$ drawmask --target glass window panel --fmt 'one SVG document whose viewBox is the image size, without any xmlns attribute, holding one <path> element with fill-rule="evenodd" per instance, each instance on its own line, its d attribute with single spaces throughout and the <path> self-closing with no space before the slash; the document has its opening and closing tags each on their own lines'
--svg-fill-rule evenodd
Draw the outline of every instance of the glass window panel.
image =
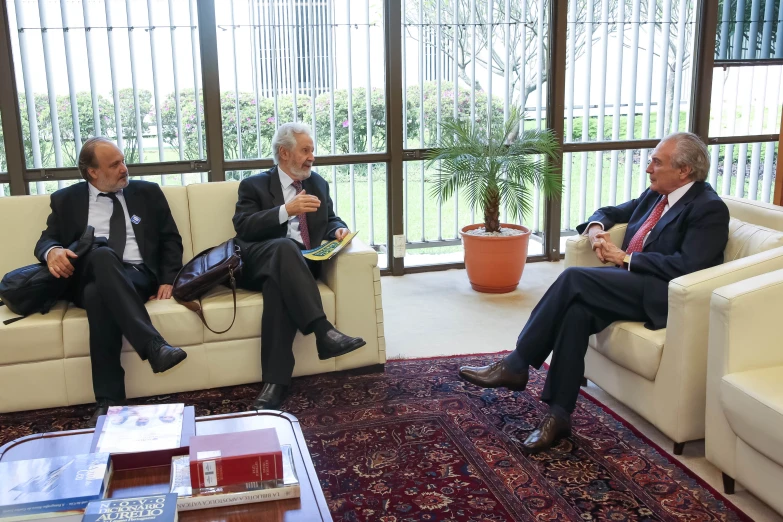
<svg viewBox="0 0 783 522">
<path fill-rule="evenodd" d="M 565 115 L 566 123 L 565 142 L 606 141 L 655 138 L 687 128 L 692 72 L 695 10 L 696 0 L 568 0 L 568 22 Z"/>
<path fill-rule="evenodd" d="M 711 165 L 708 181 L 719 194 L 761 201 L 771 203 L 774 193 L 775 175 L 777 166 L 779 145 L 776 141 L 766 143 L 742 143 L 727 145 L 709 145 L 711 156 Z"/>
<path fill-rule="evenodd" d="M 223 122 L 224 154 L 226 159 L 271 158 L 271 140 L 279 124 L 291 121 L 302 121 L 314 127 L 316 154 L 329 155 L 385 151 L 385 63 L 382 3 L 368 0 L 232 0 L 216 3 L 216 16 Z"/>
<path fill-rule="evenodd" d="M 783 59 L 783 2 L 779 0 L 718 0 L 719 19 L 716 33 L 715 52 L 714 60 L 745 60 L 779 58 Z"/>
<path fill-rule="evenodd" d="M 0 172 L 7 172 L 7 159 L 6 154 L 5 143 L 3 134 L 2 121 L 2 117 L 0 114 Z M 0 191 L 1 196 L 2 191 Z"/>
<path fill-rule="evenodd" d="M 774 66 L 714 68 L 710 113 L 710 137 L 735 136 L 766 134 L 778 134 L 780 129 L 781 111 L 783 104 L 783 65 Z"/>
<path fill-rule="evenodd" d="M 0 197 L 6 196 L 10 196 L 10 185 L 5 183 L 0 183 Z"/>
<path fill-rule="evenodd" d="M 118 141 L 129 163 L 200 159 L 205 157 L 196 6 L 196 0 L 150 0 L 146 2 L 126 0 L 69 1 L 45 0 L 38 2 L 15 0 L 6 2 L 10 26 L 25 146 L 26 163 L 29 168 L 75 167 L 79 148 L 90 137 L 100 135 Z"/>
<path fill-rule="evenodd" d="M 443 119 L 456 117 L 486 128 L 489 118 L 494 123 L 503 123 L 512 108 L 523 109 L 536 126 L 545 126 L 548 37 L 548 20 L 549 0 L 517 0 L 510 2 L 503 0 L 403 0 L 403 38 L 402 42 L 405 134 L 405 148 L 425 148 L 437 143 L 440 123 Z"/>
</svg>

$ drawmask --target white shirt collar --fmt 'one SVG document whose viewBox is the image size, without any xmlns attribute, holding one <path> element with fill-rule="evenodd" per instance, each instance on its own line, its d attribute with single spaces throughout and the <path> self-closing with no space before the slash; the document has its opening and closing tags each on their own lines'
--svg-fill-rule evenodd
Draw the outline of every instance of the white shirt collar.
<svg viewBox="0 0 783 522">
<path fill-rule="evenodd" d="M 669 208 L 673 207 L 688 191 L 693 185 L 695 181 L 692 181 L 676 189 L 669 194 L 667 203 Z"/>
<path fill-rule="evenodd" d="M 283 191 L 290 186 L 294 181 L 289 175 L 284 172 L 282 168 L 278 165 L 277 167 L 279 176 L 281 183 Z"/>
<path fill-rule="evenodd" d="M 89 190 L 90 196 L 90 200 L 93 201 L 97 201 L 99 196 L 99 195 L 103 193 L 98 189 L 91 183 L 87 182 Z M 121 195 L 123 194 L 123 189 L 119 189 L 121 190 L 116 191 L 116 194 Z"/>
</svg>

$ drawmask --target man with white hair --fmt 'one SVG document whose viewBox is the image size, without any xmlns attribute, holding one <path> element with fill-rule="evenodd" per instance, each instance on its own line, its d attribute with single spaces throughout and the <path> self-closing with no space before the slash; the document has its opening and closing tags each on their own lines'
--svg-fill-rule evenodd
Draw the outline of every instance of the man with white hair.
<svg viewBox="0 0 783 522">
<path fill-rule="evenodd" d="M 548 449 L 559 439 L 571 435 L 570 415 L 574 411 L 584 370 L 584 359 L 590 335 L 598 333 L 617 320 L 644 321 L 650 330 L 666 327 L 668 308 L 668 284 L 673 278 L 721 264 L 728 237 L 729 212 L 726 205 L 705 180 L 709 169 L 709 155 L 703 142 L 693 133 L 678 133 L 665 137 L 655 149 L 647 169 L 651 185 L 638 198 L 617 206 L 604 207 L 596 211 L 587 222 L 577 227 L 579 233 L 589 236 L 594 251 L 600 262 L 611 265 L 605 268 L 572 267 L 565 270 L 552 285 L 535 308 L 518 338 L 515 351 L 488 366 L 459 368 L 460 376 L 467 381 L 486 388 L 504 387 L 513 390 L 524 390 L 528 381 L 528 366 L 541 367 L 549 355 L 553 354 L 541 399 L 549 405 L 549 411 L 521 445 L 524 450 L 533 454 Z M 607 231 L 618 223 L 628 223 L 622 247 L 613 244 Z"/>
<path fill-rule="evenodd" d="M 280 126 L 272 140 L 272 150 L 276 166 L 269 170 L 246 178 L 240 184 L 237 204 L 233 221 L 244 264 L 239 283 L 245 288 L 263 293 L 264 303 L 262 318 L 262 389 L 253 405 L 253 409 L 278 409 L 287 394 L 295 362 L 292 347 L 297 330 L 305 334 L 315 333 L 319 359 L 324 360 L 351 352 L 365 345 L 365 340 L 340 333 L 326 318 L 316 281 L 321 266 L 305 259 L 300 250 L 317 247 L 323 240 L 342 239 L 350 233 L 348 227 L 334 212 L 327 181 L 311 170 L 314 160 L 314 148 L 310 127 L 302 123 L 287 123 Z"/>
</svg>

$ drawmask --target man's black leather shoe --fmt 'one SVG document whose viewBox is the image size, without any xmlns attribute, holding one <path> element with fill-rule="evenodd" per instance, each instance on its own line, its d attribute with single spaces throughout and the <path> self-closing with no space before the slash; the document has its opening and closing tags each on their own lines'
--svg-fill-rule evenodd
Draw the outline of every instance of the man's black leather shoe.
<svg viewBox="0 0 783 522">
<path fill-rule="evenodd" d="M 560 439 L 571 435 L 571 424 L 570 419 L 557 416 L 551 413 L 547 413 L 542 421 L 538 426 L 527 438 L 522 445 L 524 451 L 531 454 L 538 453 L 548 449 L 554 445 Z"/>
<path fill-rule="evenodd" d="M 167 344 L 161 344 L 159 345 L 153 345 L 148 354 L 148 359 L 154 373 L 162 373 L 172 368 L 187 358 L 187 354 L 183 349 L 172 347 Z"/>
<path fill-rule="evenodd" d="M 318 355 L 320 360 L 325 360 L 349 353 L 367 344 L 362 338 L 348 336 L 340 332 L 336 328 L 331 328 L 324 336 L 316 340 Z"/>
<path fill-rule="evenodd" d="M 278 410 L 287 395 L 288 387 L 280 384 L 263 383 L 261 391 L 257 397 L 252 407 L 253 410 L 271 409 Z"/>
<path fill-rule="evenodd" d="M 106 415 L 110 406 L 118 406 L 125 405 L 125 401 L 112 401 L 105 399 L 98 400 L 96 405 L 96 409 L 89 421 L 88 427 L 96 427 L 98 419 L 101 415 Z"/>
<path fill-rule="evenodd" d="M 521 373 L 514 372 L 508 368 L 504 358 L 500 360 L 487 366 L 479 367 L 464 366 L 459 369 L 459 375 L 465 380 L 473 384 L 486 388 L 490 388 L 505 387 L 511 390 L 520 391 L 525 389 L 530 375 L 527 372 Z"/>
</svg>

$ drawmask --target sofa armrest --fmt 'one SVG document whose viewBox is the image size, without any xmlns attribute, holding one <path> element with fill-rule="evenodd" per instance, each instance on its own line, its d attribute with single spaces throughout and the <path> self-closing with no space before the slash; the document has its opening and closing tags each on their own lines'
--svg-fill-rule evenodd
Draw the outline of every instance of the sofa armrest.
<svg viewBox="0 0 783 522">
<path fill-rule="evenodd" d="M 668 289 L 668 300 L 669 304 L 666 341 L 656 380 L 663 383 L 660 389 L 662 410 L 657 412 L 663 424 L 670 426 L 681 426 L 687 424 L 674 417 L 703 418 L 705 407 L 708 338 L 710 325 L 710 301 L 713 291 L 721 287 L 763 274 L 783 269 L 783 247 L 781 247 L 689 274 L 672 280 Z M 703 429 L 698 429 L 693 433 L 679 434 L 680 440 L 690 440 L 703 436 Z M 676 401 L 678 408 L 671 408 L 672 401 Z"/>
<path fill-rule="evenodd" d="M 335 294 L 336 321 L 335 327 L 347 335 L 363 337 L 368 345 L 362 348 L 360 357 L 367 357 L 367 364 L 376 364 L 385 362 L 385 345 L 383 339 L 383 316 L 381 302 L 381 292 L 380 273 L 377 266 L 378 258 L 377 252 L 355 237 L 348 246 L 331 259 L 323 262 L 321 278 L 324 282 Z M 338 357 L 338 370 L 341 369 Z M 343 357 L 352 357 L 353 353 Z"/>
<path fill-rule="evenodd" d="M 577 235 L 568 238 L 566 242 L 566 247 L 564 267 L 566 268 L 574 266 L 591 267 L 603 267 L 614 266 L 610 264 L 605 265 L 600 262 L 592 250 L 588 236 Z M 619 246 L 622 244 L 627 226 L 627 224 L 617 224 L 609 230 L 610 235 L 612 242 Z"/>
</svg>

